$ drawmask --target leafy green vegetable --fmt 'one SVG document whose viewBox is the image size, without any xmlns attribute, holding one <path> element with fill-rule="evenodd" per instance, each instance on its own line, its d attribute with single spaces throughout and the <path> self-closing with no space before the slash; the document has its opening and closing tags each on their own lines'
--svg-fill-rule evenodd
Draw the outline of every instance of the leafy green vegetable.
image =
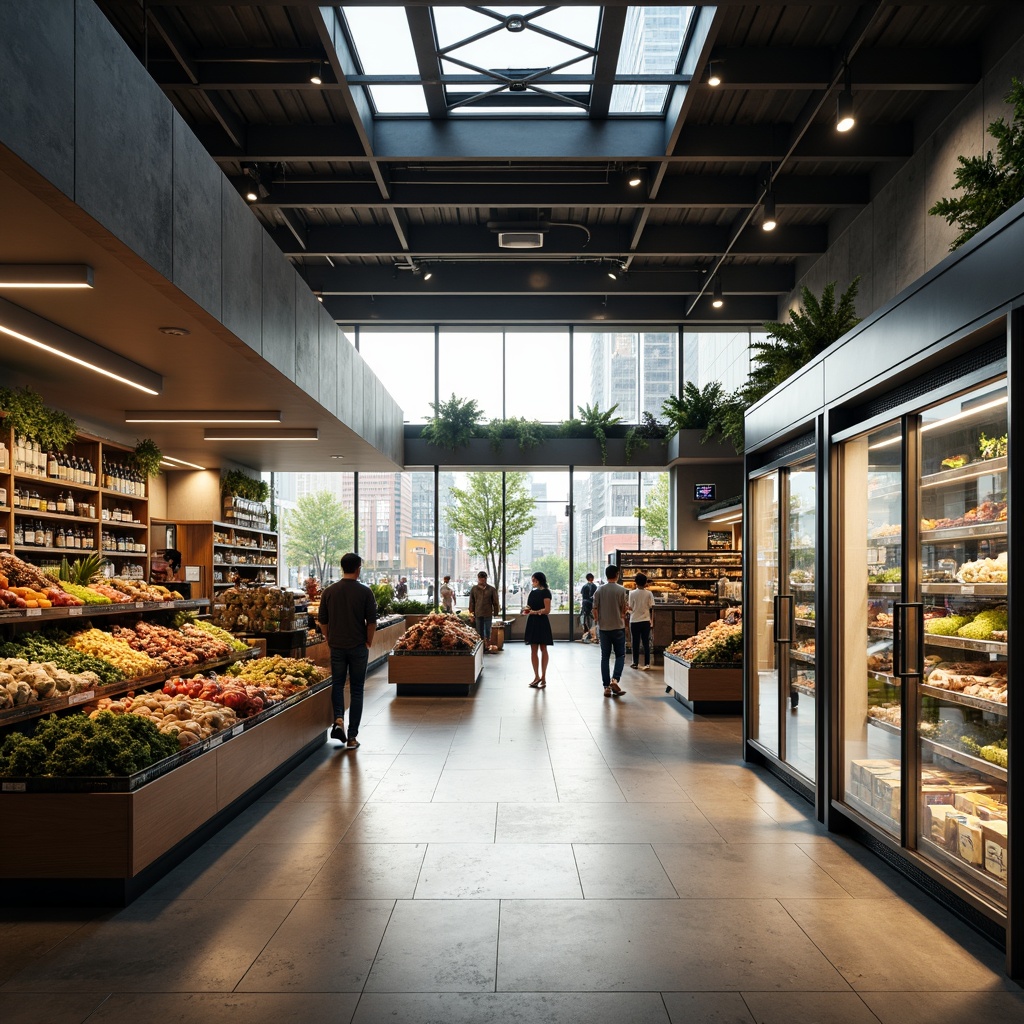
<svg viewBox="0 0 1024 1024">
<path fill-rule="evenodd" d="M 96 674 L 104 684 L 119 682 L 125 678 L 123 673 L 111 663 L 67 646 L 66 642 L 70 635 L 57 629 L 43 632 L 21 634 L 9 641 L 0 644 L 0 658 L 21 658 L 35 662 L 52 662 L 58 667 L 72 673 L 90 671 Z"/>
</svg>

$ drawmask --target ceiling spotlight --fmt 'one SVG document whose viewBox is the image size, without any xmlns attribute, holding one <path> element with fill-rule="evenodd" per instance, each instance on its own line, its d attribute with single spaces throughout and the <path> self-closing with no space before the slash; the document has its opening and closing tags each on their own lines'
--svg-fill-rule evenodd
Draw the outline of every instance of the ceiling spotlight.
<svg viewBox="0 0 1024 1024">
<path fill-rule="evenodd" d="M 715 309 L 721 309 L 724 305 L 724 301 L 722 287 L 720 279 L 716 277 L 714 282 L 712 304 Z"/>
<path fill-rule="evenodd" d="M 423 281 L 429 281 L 433 276 L 433 272 L 429 269 L 425 269 L 423 272 Z"/>
<path fill-rule="evenodd" d="M 639 165 L 635 165 L 627 170 L 627 184 L 631 187 L 635 188 L 640 186 L 643 182 L 644 178 L 644 170 Z"/>
<path fill-rule="evenodd" d="M 612 280 L 618 280 L 621 275 L 624 275 L 627 269 L 627 265 L 626 260 L 611 260 L 612 266 L 607 272 L 607 276 Z"/>
<path fill-rule="evenodd" d="M 765 231 L 772 231 L 777 227 L 775 198 L 773 192 L 770 188 L 765 194 L 763 201 L 763 206 L 762 229 Z"/>
<path fill-rule="evenodd" d="M 263 182 L 259 166 L 255 164 L 249 164 L 242 167 L 246 180 L 243 195 L 247 202 L 254 203 L 269 196 L 269 190 Z"/>
<path fill-rule="evenodd" d="M 707 84 L 712 87 L 717 87 L 722 84 L 721 69 L 721 61 L 711 60 L 708 65 L 707 78 Z"/>
<path fill-rule="evenodd" d="M 840 132 L 847 132 L 855 126 L 855 119 L 850 71 L 847 64 L 844 71 L 844 88 L 837 98 L 836 130 Z"/>
<path fill-rule="evenodd" d="M 323 60 L 317 60 L 311 66 L 311 70 L 309 80 L 311 84 L 319 86 L 323 84 Z"/>
</svg>

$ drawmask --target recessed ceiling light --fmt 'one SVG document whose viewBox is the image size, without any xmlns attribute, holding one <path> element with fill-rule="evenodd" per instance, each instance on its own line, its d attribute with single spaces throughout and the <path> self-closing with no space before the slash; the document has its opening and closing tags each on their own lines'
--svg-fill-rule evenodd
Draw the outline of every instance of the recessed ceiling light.
<svg viewBox="0 0 1024 1024">
<path fill-rule="evenodd" d="M 165 326 L 159 328 L 159 331 L 167 335 L 176 337 L 187 336 L 191 333 L 189 329 L 183 327 L 173 326 Z"/>
<path fill-rule="evenodd" d="M 331 459 L 338 460 L 344 460 L 346 457 L 342 455 L 333 455 L 332 454 Z"/>
</svg>

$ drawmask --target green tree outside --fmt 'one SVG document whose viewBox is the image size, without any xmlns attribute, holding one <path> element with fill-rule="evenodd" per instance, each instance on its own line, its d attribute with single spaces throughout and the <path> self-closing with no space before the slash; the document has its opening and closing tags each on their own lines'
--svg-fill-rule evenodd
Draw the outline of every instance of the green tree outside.
<svg viewBox="0 0 1024 1024">
<path fill-rule="evenodd" d="M 452 529 L 466 537 L 470 552 L 483 558 L 491 583 L 499 587 L 504 576 L 505 552 L 502 548 L 502 478 L 500 473 L 468 473 L 466 488 L 451 487 L 450 493 L 451 502 L 444 511 L 445 520 Z M 534 525 L 536 503 L 526 487 L 526 473 L 510 473 L 505 474 L 505 550 L 513 550 Z"/>
<path fill-rule="evenodd" d="M 647 495 L 644 508 L 634 508 L 634 515 L 641 520 L 644 530 L 649 538 L 661 541 L 666 550 L 670 548 L 669 537 L 669 473 L 660 473 Z"/>
<path fill-rule="evenodd" d="M 327 573 L 337 568 L 342 554 L 355 549 L 352 512 L 347 509 L 329 491 L 318 491 L 299 498 L 296 509 L 284 511 L 285 554 L 292 565 L 308 566 L 311 573 L 325 583 Z"/>
<path fill-rule="evenodd" d="M 531 575 L 538 571 L 544 572 L 550 590 L 568 590 L 569 574 L 569 564 L 567 559 L 559 555 L 551 554 L 536 558 L 530 568 Z M 524 585 L 529 586 L 524 579 Z"/>
</svg>

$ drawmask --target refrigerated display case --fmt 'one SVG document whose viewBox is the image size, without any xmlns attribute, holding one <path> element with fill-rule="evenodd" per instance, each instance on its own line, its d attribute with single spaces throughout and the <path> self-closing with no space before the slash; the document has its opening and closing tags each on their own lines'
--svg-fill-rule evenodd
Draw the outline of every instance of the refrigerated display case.
<svg viewBox="0 0 1024 1024">
<path fill-rule="evenodd" d="M 816 460 L 814 455 L 798 454 L 790 464 L 771 467 L 752 476 L 748 498 L 754 557 L 750 566 L 754 629 L 748 671 L 748 737 L 767 755 L 797 776 L 806 794 L 812 796 L 816 784 L 817 742 L 817 497 Z M 806 446 L 813 452 L 813 440 Z"/>
</svg>

